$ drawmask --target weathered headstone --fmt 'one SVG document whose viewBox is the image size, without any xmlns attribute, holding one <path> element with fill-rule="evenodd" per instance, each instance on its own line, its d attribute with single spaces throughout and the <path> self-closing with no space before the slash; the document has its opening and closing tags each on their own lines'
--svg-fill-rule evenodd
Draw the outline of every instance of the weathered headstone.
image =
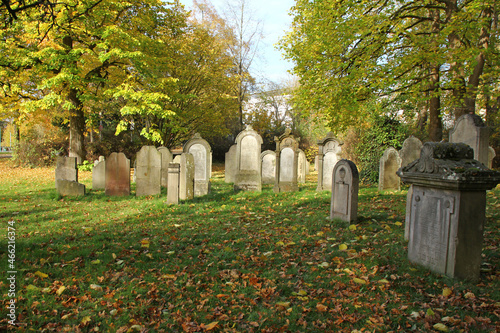
<svg viewBox="0 0 500 333">
<path fill-rule="evenodd" d="M 97 161 L 97 164 L 93 167 L 92 174 L 92 190 L 101 190 L 105 189 L 105 179 L 106 173 L 105 162 L 104 158 L 101 160 Z"/>
<path fill-rule="evenodd" d="M 410 261 L 426 267 L 438 273 L 461 279 L 475 280 L 479 279 L 486 205 L 486 191 L 495 187 L 500 181 L 500 173 L 489 169 L 483 164 L 473 159 L 474 153 L 472 148 L 462 143 L 443 143 L 429 142 L 422 145 L 421 158 L 398 170 L 398 174 L 404 182 L 412 184 L 413 194 L 407 197 L 411 200 L 406 209 L 410 209 L 407 227 L 409 231 L 408 256 Z"/>
<path fill-rule="evenodd" d="M 275 180 L 276 166 L 276 155 L 275 151 L 267 150 L 261 153 L 261 160 L 262 166 L 261 164 L 262 173 L 261 171 L 262 183 L 265 184 L 273 184 Z"/>
<path fill-rule="evenodd" d="M 100 155 L 98 159 L 94 161 L 94 166 L 95 166 L 100 162 L 105 160 L 104 156 Z"/>
<path fill-rule="evenodd" d="M 493 166 L 493 160 L 496 156 L 496 153 L 493 147 L 489 146 L 488 149 L 488 163 L 487 167 L 491 169 Z"/>
<path fill-rule="evenodd" d="M 182 153 L 181 155 L 177 155 L 174 159 L 174 163 L 178 163 L 180 165 L 179 184 L 179 200 L 186 200 L 193 199 L 194 195 L 194 175 L 195 169 L 194 158 L 192 154 L 186 153 Z"/>
<path fill-rule="evenodd" d="M 78 178 L 77 159 L 76 157 L 66 157 L 60 156 L 57 157 L 55 173 L 56 189 L 58 185 L 56 181 L 61 180 L 73 181 L 78 182 Z"/>
<path fill-rule="evenodd" d="M 161 178 L 161 187 L 167 187 L 168 185 L 168 173 L 169 163 L 171 163 L 173 159 L 173 156 L 169 149 L 165 147 L 160 147 L 156 150 L 161 154 L 161 172 L 160 170 Z"/>
<path fill-rule="evenodd" d="M 106 169 L 105 186 L 105 194 L 113 196 L 121 196 L 130 195 L 130 160 L 126 158 L 125 154 L 113 152 L 106 160 L 106 164 L 105 169 Z"/>
<path fill-rule="evenodd" d="M 193 138 L 186 142 L 183 148 L 183 152 L 192 154 L 194 158 L 195 173 L 194 180 L 194 196 L 202 196 L 208 194 L 210 190 L 210 181 L 212 165 L 212 151 L 208 142 L 201 137 L 199 133 L 196 133 Z"/>
<path fill-rule="evenodd" d="M 56 181 L 56 185 L 57 191 L 60 195 L 65 196 L 84 196 L 85 194 L 85 185 L 81 184 L 76 181 L 64 180 L 59 180 L 61 179 L 57 180 Z"/>
<path fill-rule="evenodd" d="M 403 143 L 401 150 L 399 150 L 399 154 L 401 161 L 401 167 L 404 167 L 415 160 L 419 159 L 422 146 L 422 142 L 417 138 L 413 136 L 409 136 Z"/>
<path fill-rule="evenodd" d="M 327 190 L 331 191 L 333 170 L 340 157 L 341 147 L 340 147 L 343 143 L 337 140 L 334 136 L 332 132 L 329 132 L 323 140 L 318 141 L 317 169 L 318 173 L 318 182 L 317 189 L 318 191 Z"/>
<path fill-rule="evenodd" d="M 477 160 L 487 166 L 488 164 L 488 148 L 489 144 L 490 128 L 485 125 L 482 119 L 479 115 L 471 114 L 464 114 L 456 122 L 454 128 L 450 131 L 449 138 L 449 142 L 454 143 L 464 143 L 473 148 L 474 154 L 474 159 Z"/>
<path fill-rule="evenodd" d="M 258 192 L 262 190 L 261 171 L 261 161 L 260 157 L 261 153 L 261 146 L 263 141 L 260 135 L 249 125 L 247 125 L 246 129 L 240 132 L 236 138 L 236 143 L 237 147 L 236 154 L 236 170 L 234 186 L 234 190 L 254 191 Z"/>
<path fill-rule="evenodd" d="M 306 172 L 307 164 L 306 166 L 307 161 L 306 156 L 303 150 L 299 149 L 298 152 L 298 164 L 297 177 L 297 181 L 300 183 L 305 183 L 306 179 Z"/>
<path fill-rule="evenodd" d="M 229 151 L 225 153 L 225 182 L 228 183 L 234 183 L 235 176 L 236 172 L 236 155 L 237 145 L 235 144 L 230 147 Z"/>
<path fill-rule="evenodd" d="M 297 175 L 298 169 L 298 142 L 291 133 L 291 129 L 286 129 L 285 133 L 279 137 L 275 137 L 276 147 L 276 166 L 275 181 L 273 191 L 276 193 L 283 192 L 298 191 L 298 185 Z"/>
<path fill-rule="evenodd" d="M 338 218 L 347 222 L 355 221 L 357 218 L 358 198 L 359 184 L 359 175 L 356 165 L 351 161 L 343 159 L 338 161 L 333 170 L 332 181 L 332 190 L 330 216 L 330 219 Z"/>
<path fill-rule="evenodd" d="M 392 147 L 386 148 L 386 150 L 380 160 L 379 175 L 378 191 L 391 190 L 400 190 L 400 180 L 396 173 L 401 166 L 401 160 L 397 151 L 397 150 Z"/>
<path fill-rule="evenodd" d="M 162 163 L 161 153 L 153 146 L 143 146 L 136 156 L 137 165 L 136 196 L 140 196 L 157 195 L 161 193 L 161 161 Z"/>
<path fill-rule="evenodd" d="M 179 204 L 179 192 L 180 170 L 180 164 L 176 163 L 169 163 L 168 170 L 168 180 L 167 199 L 166 204 Z"/>
</svg>

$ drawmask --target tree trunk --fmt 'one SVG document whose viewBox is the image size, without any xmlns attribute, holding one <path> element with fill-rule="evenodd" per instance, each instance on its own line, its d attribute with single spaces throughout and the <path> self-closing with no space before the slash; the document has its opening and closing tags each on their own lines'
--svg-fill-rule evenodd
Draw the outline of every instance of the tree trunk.
<svg viewBox="0 0 500 333">
<path fill-rule="evenodd" d="M 86 157 L 86 153 L 84 140 L 85 124 L 85 120 L 82 103 L 78 97 L 76 89 L 71 88 L 68 94 L 68 98 L 71 103 L 73 107 L 70 111 L 70 127 L 69 132 L 70 132 L 69 155 L 71 157 L 77 157 L 77 163 L 81 164 Z"/>
<path fill-rule="evenodd" d="M 431 67 L 431 87 L 430 91 L 431 97 L 429 101 L 429 137 L 430 141 L 438 142 L 442 140 L 442 121 L 440 115 L 441 110 L 439 90 L 440 72 L 439 74 L 440 66 L 436 65 Z"/>
</svg>

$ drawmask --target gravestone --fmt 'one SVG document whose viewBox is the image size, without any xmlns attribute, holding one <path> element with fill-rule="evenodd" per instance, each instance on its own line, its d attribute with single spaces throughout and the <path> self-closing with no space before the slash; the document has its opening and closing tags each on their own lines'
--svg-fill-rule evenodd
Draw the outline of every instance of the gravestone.
<svg viewBox="0 0 500 333">
<path fill-rule="evenodd" d="M 479 115 L 471 114 L 464 114 L 456 122 L 454 128 L 450 131 L 449 138 L 449 142 L 454 143 L 464 143 L 473 148 L 474 154 L 474 159 L 477 160 L 487 166 L 488 164 L 488 149 L 490 132 L 490 128 L 485 125 L 482 119 Z"/>
<path fill-rule="evenodd" d="M 319 165 L 319 156 L 317 155 L 315 156 L 314 167 L 314 171 L 318 171 Z"/>
<path fill-rule="evenodd" d="M 235 176 L 236 172 L 236 155 L 237 145 L 235 144 L 230 147 L 229 151 L 225 153 L 225 182 L 228 183 L 234 183 Z"/>
<path fill-rule="evenodd" d="M 331 191 L 333 170 L 336 164 L 340 160 L 341 146 L 343 143 L 337 140 L 334 136 L 332 132 L 329 132 L 323 140 L 318 141 L 317 169 L 318 173 L 318 180 L 317 191 L 321 191 L 326 190 Z"/>
<path fill-rule="evenodd" d="M 236 138 L 236 143 L 237 147 L 236 152 L 236 170 L 234 186 L 234 190 L 255 191 L 259 192 L 262 190 L 261 171 L 261 146 L 263 141 L 260 135 L 249 125 L 247 125 L 246 129 L 240 132 Z"/>
<path fill-rule="evenodd" d="M 55 173 L 55 180 L 56 182 L 55 186 L 57 190 L 58 185 L 57 181 L 60 180 L 73 181 L 78 182 L 78 178 L 77 159 L 76 157 L 66 157 L 61 156 L 57 157 Z"/>
<path fill-rule="evenodd" d="M 358 198 L 359 184 L 359 175 L 356 165 L 351 161 L 342 158 L 335 166 L 332 173 L 332 190 L 330 214 L 330 219 L 338 218 L 347 222 L 355 221 L 357 218 Z"/>
<path fill-rule="evenodd" d="M 156 150 L 161 154 L 161 172 L 160 170 L 161 178 L 161 182 L 160 180 L 161 187 L 167 187 L 168 185 L 168 173 L 169 163 L 171 163 L 173 159 L 173 155 L 168 148 L 164 147 L 160 147 Z"/>
<path fill-rule="evenodd" d="M 112 196 L 123 196 L 130 195 L 130 160 L 126 158 L 125 154 L 113 152 L 106 160 L 105 168 L 106 172 L 105 181 L 105 194 Z"/>
<path fill-rule="evenodd" d="M 105 189 L 105 182 L 106 170 L 104 157 L 103 160 L 99 159 L 93 168 L 92 173 L 92 190 L 101 190 Z"/>
<path fill-rule="evenodd" d="M 96 166 L 99 162 L 104 161 L 104 156 L 100 155 L 98 159 L 94 161 L 94 166 Z"/>
<path fill-rule="evenodd" d="M 210 190 L 210 182 L 212 163 L 212 151 L 210 146 L 207 141 L 202 138 L 198 132 L 193 137 L 193 138 L 186 142 L 183 148 L 183 152 L 192 154 L 194 158 L 194 196 L 202 196 L 208 194 Z"/>
<path fill-rule="evenodd" d="M 273 184 L 275 180 L 276 166 L 276 155 L 275 151 L 267 150 L 261 153 L 261 166 L 262 170 L 261 175 L 263 185 L 264 184 Z"/>
<path fill-rule="evenodd" d="M 287 128 L 284 134 L 279 137 L 275 137 L 276 147 L 276 166 L 275 181 L 273 191 L 276 193 L 283 192 L 298 191 L 298 185 L 297 175 L 298 171 L 298 142 L 291 133 L 291 130 Z"/>
<path fill-rule="evenodd" d="M 488 149 L 488 163 L 487 167 L 491 169 L 493 166 L 493 160 L 496 156 L 496 153 L 493 147 L 489 146 Z"/>
<path fill-rule="evenodd" d="M 401 160 L 397 151 L 397 150 L 392 147 L 386 148 L 386 150 L 380 160 L 379 173 L 379 180 L 378 189 L 379 191 L 392 190 L 400 190 L 400 179 L 396 173 L 401 166 Z"/>
<path fill-rule="evenodd" d="M 56 188 L 58 193 L 63 196 L 84 196 L 85 194 L 85 185 L 78 183 L 77 181 L 65 180 L 58 179 L 57 181 L 56 179 Z"/>
<path fill-rule="evenodd" d="M 462 143 L 445 143 L 429 142 L 424 144 L 419 159 L 398 170 L 398 174 L 405 183 L 412 184 L 412 195 L 407 197 L 412 201 L 407 206 L 409 217 L 407 221 L 409 234 L 408 257 L 411 262 L 424 266 L 437 273 L 460 279 L 475 280 L 479 279 L 486 206 L 486 191 L 495 187 L 500 181 L 500 173 L 489 169 L 483 164 L 473 159 L 474 153 L 472 148 Z"/>
<path fill-rule="evenodd" d="M 166 204 L 179 204 L 179 192 L 180 170 L 180 164 L 176 163 L 169 163 L 168 170 L 168 180 L 167 199 Z"/>
<path fill-rule="evenodd" d="M 300 183 L 305 183 L 306 179 L 306 175 L 307 161 L 304 151 L 300 149 L 298 149 L 298 164 L 297 177 L 297 181 Z"/>
<path fill-rule="evenodd" d="M 194 159 L 193 155 L 188 153 L 182 153 L 181 155 L 177 155 L 174 159 L 174 163 L 178 163 L 180 167 L 179 176 L 179 200 L 188 200 L 193 199 L 194 195 L 194 174 L 195 170 Z"/>
<path fill-rule="evenodd" d="M 413 136 L 409 136 L 403 143 L 402 148 L 399 152 L 399 154 L 401 161 L 401 168 L 407 165 L 415 160 L 419 159 L 420 155 L 420 152 L 422 148 L 422 142 L 417 138 Z"/>
<path fill-rule="evenodd" d="M 161 193 L 161 169 L 162 157 L 160 152 L 153 146 L 143 146 L 137 154 L 136 160 L 137 164 L 136 175 L 137 173 L 136 184 L 136 196 L 140 196 L 157 195 Z"/>
</svg>

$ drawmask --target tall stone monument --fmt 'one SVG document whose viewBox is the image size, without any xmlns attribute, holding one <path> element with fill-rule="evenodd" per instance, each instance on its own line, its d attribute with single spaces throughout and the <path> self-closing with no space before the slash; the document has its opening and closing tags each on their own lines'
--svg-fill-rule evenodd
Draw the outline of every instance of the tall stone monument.
<svg viewBox="0 0 500 333">
<path fill-rule="evenodd" d="M 379 191 L 390 190 L 400 190 L 400 180 L 396 173 L 401 166 L 401 160 L 399 156 L 398 152 L 394 147 L 390 147 L 386 149 L 386 150 L 380 160 L 379 173 L 379 180 L 378 189 Z"/>
<path fill-rule="evenodd" d="M 160 170 L 161 178 L 161 187 L 167 187 L 168 185 L 168 173 L 169 163 L 171 163 L 173 159 L 173 155 L 168 148 L 162 146 L 162 147 L 157 148 L 158 151 L 161 155 L 161 172 Z"/>
<path fill-rule="evenodd" d="M 472 148 L 462 143 L 445 143 L 429 142 L 422 145 L 421 158 L 398 170 L 398 174 L 405 183 L 412 184 L 413 193 L 407 206 L 409 218 L 407 221 L 409 233 L 408 256 L 410 261 L 426 267 L 437 273 L 460 279 L 478 280 L 480 271 L 486 204 L 486 191 L 495 187 L 500 181 L 500 173 L 489 169 L 483 164 L 473 159 L 474 153 Z"/>
<path fill-rule="evenodd" d="M 235 140 L 237 145 L 236 154 L 236 170 L 234 186 L 235 190 L 255 191 L 259 192 L 262 190 L 261 171 L 261 146 L 263 141 L 260 135 L 249 125 L 247 125 L 246 129 L 239 133 Z"/>
<path fill-rule="evenodd" d="M 210 190 L 210 181 L 212 165 L 212 150 L 208 142 L 202 138 L 200 134 L 196 133 L 190 140 L 186 142 L 183 148 L 183 152 L 192 154 L 194 158 L 194 196 L 202 196 L 208 194 Z"/>
<path fill-rule="evenodd" d="M 318 173 L 318 180 L 317 191 L 331 190 L 332 182 L 332 175 L 333 169 L 336 164 L 340 159 L 341 147 L 343 143 L 335 138 L 332 132 L 329 132 L 324 139 L 318 141 L 318 152 L 316 165 L 316 169 Z"/>
<path fill-rule="evenodd" d="M 123 153 L 119 153 L 113 152 L 106 160 L 105 195 L 116 196 L 123 196 L 130 195 L 130 161 Z"/>
<path fill-rule="evenodd" d="M 235 144 L 230 147 L 229 151 L 225 153 L 225 183 L 234 183 L 235 176 L 236 172 L 236 161 L 237 145 Z"/>
<path fill-rule="evenodd" d="M 262 182 L 264 184 L 274 184 L 275 179 L 276 167 L 276 152 L 269 150 L 267 150 L 261 153 L 261 164 L 262 162 L 261 168 L 262 170 L 261 174 Z"/>
<path fill-rule="evenodd" d="M 291 130 L 287 128 L 284 134 L 279 137 L 275 137 L 276 149 L 276 170 L 274 187 L 273 189 L 275 193 L 283 192 L 298 191 L 298 181 L 297 177 L 298 167 L 298 156 L 299 144 L 298 142 L 291 133 Z"/>
<path fill-rule="evenodd" d="M 485 125 L 482 119 L 479 115 L 471 114 L 464 114 L 456 122 L 454 128 L 450 131 L 449 138 L 449 142 L 454 143 L 464 143 L 473 148 L 474 154 L 474 159 L 488 166 L 488 150 L 489 144 L 490 128 Z"/>
<path fill-rule="evenodd" d="M 332 190 L 330 216 L 330 219 L 338 218 L 347 222 L 355 221 L 357 218 L 359 184 L 359 175 L 356 165 L 351 161 L 344 159 L 337 162 L 333 170 Z"/>
</svg>

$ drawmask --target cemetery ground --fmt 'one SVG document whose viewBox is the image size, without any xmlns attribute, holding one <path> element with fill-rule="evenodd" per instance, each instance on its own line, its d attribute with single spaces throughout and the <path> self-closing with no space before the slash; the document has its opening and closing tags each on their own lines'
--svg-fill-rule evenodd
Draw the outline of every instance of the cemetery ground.
<svg viewBox="0 0 500 333">
<path fill-rule="evenodd" d="M 262 193 L 234 192 L 231 184 L 225 184 L 223 170 L 215 168 L 211 194 L 173 206 L 165 206 L 166 195 L 145 197 L 128 197 L 106 197 L 102 191 L 88 191 L 86 197 L 58 197 L 54 188 L 54 168 L 10 168 L 4 158 L 0 163 L 0 219 L 2 226 L 0 260 L 3 274 L 8 270 L 7 239 L 8 221 L 15 221 L 15 270 L 16 327 L 8 326 L 9 282 L 4 277 L 0 282 L 2 298 L 0 330 L 8 328 L 22 332 L 285 332 L 404 332 L 413 331 L 488 332 L 500 331 L 500 188 L 488 192 L 487 219 L 480 281 L 475 282 L 459 281 L 435 274 L 408 262 L 404 230 L 406 191 L 379 194 L 374 186 L 360 188 L 358 221 L 350 226 L 340 221 L 329 221 L 330 192 L 316 192 L 315 177 L 311 175 L 298 192 L 274 194 L 271 185 L 263 185 Z M 79 172 L 79 181 L 91 189 L 91 172 Z"/>
</svg>

